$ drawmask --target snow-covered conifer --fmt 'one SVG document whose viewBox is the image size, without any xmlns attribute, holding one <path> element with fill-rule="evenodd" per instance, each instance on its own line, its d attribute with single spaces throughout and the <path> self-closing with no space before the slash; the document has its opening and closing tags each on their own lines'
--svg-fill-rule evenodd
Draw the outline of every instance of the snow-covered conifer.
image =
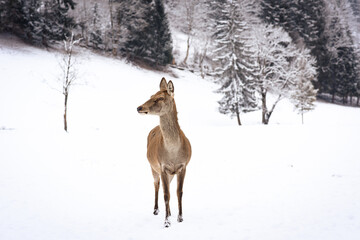
<svg viewBox="0 0 360 240">
<path fill-rule="evenodd" d="M 216 69 L 217 81 L 221 86 L 218 92 L 223 94 L 223 98 L 219 101 L 220 106 L 219 111 L 224 114 L 229 114 L 237 117 L 238 123 L 241 126 L 240 113 L 252 111 L 258 108 L 255 95 L 255 81 L 254 77 L 256 68 L 249 40 L 247 36 L 248 27 L 246 22 L 240 14 L 239 6 L 236 1 L 232 1 L 225 4 L 222 10 L 222 17 L 217 21 L 215 37 L 216 35 L 215 44 L 216 48 L 214 52 L 214 61 L 220 66 Z"/>
</svg>

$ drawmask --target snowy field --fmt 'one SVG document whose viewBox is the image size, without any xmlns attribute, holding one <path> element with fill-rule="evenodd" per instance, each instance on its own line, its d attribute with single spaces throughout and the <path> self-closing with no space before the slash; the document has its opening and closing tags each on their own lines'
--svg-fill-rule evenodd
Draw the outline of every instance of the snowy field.
<svg viewBox="0 0 360 240">
<path fill-rule="evenodd" d="M 310 240 L 360 240 L 360 109 L 317 102 L 315 111 L 305 114 L 305 124 L 301 125 L 301 118 L 285 100 L 274 111 L 269 126 L 260 125 L 261 112 L 242 115 L 243 126 L 237 127 L 236 120 L 217 113 L 217 101 L 220 97 L 213 93 L 217 86 L 190 73 L 175 70 L 173 75 L 139 69 L 120 61 L 88 53 L 78 54 L 78 84 L 71 89 L 68 114 L 69 133 L 63 132 L 63 97 L 58 79 L 60 54 L 22 45 L 7 36 L 1 36 L 0 44 L 0 240 L 54 240 L 193 239 Z M 184 189 L 184 223 L 177 223 L 176 180 L 171 186 L 172 227 L 164 229 L 164 205 L 161 193 L 159 216 L 152 216 L 154 193 L 151 171 L 146 158 L 146 138 L 148 133 L 159 121 L 157 117 L 139 115 L 135 109 L 157 91 L 162 76 L 173 81 L 180 125 L 192 143 L 193 157 L 188 167 Z"/>
</svg>

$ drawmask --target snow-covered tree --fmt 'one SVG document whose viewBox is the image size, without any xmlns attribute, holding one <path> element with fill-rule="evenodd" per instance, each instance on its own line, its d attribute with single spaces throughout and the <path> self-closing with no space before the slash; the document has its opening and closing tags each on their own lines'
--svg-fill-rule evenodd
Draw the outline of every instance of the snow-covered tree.
<svg viewBox="0 0 360 240">
<path fill-rule="evenodd" d="M 316 67 L 316 62 L 315 58 L 310 55 L 310 50 L 303 48 L 299 50 L 292 62 L 289 68 L 293 68 L 296 71 L 294 83 L 291 88 L 290 99 L 294 106 L 296 110 L 302 117 L 302 123 L 304 123 L 303 114 L 314 109 L 314 103 L 316 99 L 317 90 L 314 87 L 312 83 L 315 79 L 317 74 Z"/>
<path fill-rule="evenodd" d="M 224 114 L 229 114 L 237 117 L 238 124 L 241 126 L 240 113 L 257 110 L 257 104 L 255 94 L 255 78 L 254 78 L 256 67 L 248 37 L 248 28 L 247 24 L 240 14 L 241 12 L 236 1 L 231 1 L 226 3 L 222 11 L 223 16 L 217 20 L 215 45 L 217 47 L 214 52 L 214 60 L 219 66 L 216 70 L 217 81 L 221 86 L 218 92 L 223 94 L 223 98 L 219 101 L 220 106 L 219 111 Z"/>
<path fill-rule="evenodd" d="M 262 124 L 268 124 L 270 118 L 278 102 L 288 94 L 290 85 L 292 85 L 296 75 L 296 69 L 289 69 L 289 59 L 294 58 L 296 49 L 292 42 L 292 40 L 288 34 L 280 27 L 275 27 L 271 25 L 260 24 L 254 28 L 253 27 L 254 41 L 256 51 L 255 53 L 259 74 L 257 74 L 257 90 L 260 96 L 262 104 Z M 271 108 L 268 107 L 268 93 L 272 93 L 277 97 Z"/>
</svg>

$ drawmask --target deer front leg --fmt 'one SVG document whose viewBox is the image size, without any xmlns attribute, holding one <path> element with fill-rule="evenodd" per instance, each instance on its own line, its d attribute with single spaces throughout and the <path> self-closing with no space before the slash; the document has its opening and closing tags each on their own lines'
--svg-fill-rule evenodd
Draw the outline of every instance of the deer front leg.
<svg viewBox="0 0 360 240">
<path fill-rule="evenodd" d="M 164 225 L 166 227 L 170 227 L 171 223 L 170 224 L 169 216 L 171 216 L 170 208 L 169 204 L 170 198 L 169 184 L 170 184 L 169 178 L 165 171 L 166 170 L 162 170 L 161 177 L 161 179 L 163 187 L 164 194 L 164 198 L 166 209 L 166 213 Z"/>
<path fill-rule="evenodd" d="M 178 218 L 178 222 L 182 222 L 183 221 L 182 210 L 182 205 L 183 187 L 186 170 L 185 166 L 184 168 L 181 169 L 180 172 L 177 173 L 177 189 L 178 205 L 179 213 Z"/>
<path fill-rule="evenodd" d="M 157 172 L 152 169 L 152 173 L 154 178 L 155 196 L 155 201 L 154 210 L 153 214 L 155 215 L 158 215 L 159 211 L 158 202 L 158 197 L 160 182 L 160 176 Z"/>
</svg>

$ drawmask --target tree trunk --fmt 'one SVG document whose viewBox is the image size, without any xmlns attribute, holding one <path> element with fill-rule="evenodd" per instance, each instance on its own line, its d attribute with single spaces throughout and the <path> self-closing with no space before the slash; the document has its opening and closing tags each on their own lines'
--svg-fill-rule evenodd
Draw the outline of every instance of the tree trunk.
<svg viewBox="0 0 360 240">
<path fill-rule="evenodd" d="M 238 111 L 237 111 L 236 115 L 237 113 L 237 118 L 238 124 L 239 126 L 243 125 L 241 124 L 240 115 Z"/>
<path fill-rule="evenodd" d="M 84 26 L 82 36 L 84 38 L 85 42 L 85 46 L 88 47 L 88 31 L 86 26 Z M 83 3 L 83 7 L 84 11 L 85 19 L 84 19 L 86 23 L 84 24 L 87 24 L 87 20 L 88 16 L 87 12 L 87 8 L 86 1 L 88 0 L 84 0 Z"/>
<path fill-rule="evenodd" d="M 301 113 L 302 119 L 302 124 L 304 124 L 304 118 L 303 114 L 304 116 L 303 112 Z"/>
<path fill-rule="evenodd" d="M 335 97 L 335 93 L 333 93 L 332 96 L 331 102 L 334 103 Z"/>
<path fill-rule="evenodd" d="M 111 35 L 111 51 L 114 56 L 116 52 L 114 51 L 115 39 L 114 41 L 115 37 L 114 27 L 113 16 L 113 5 L 111 0 L 109 0 L 109 4 L 110 18 Z"/>
<path fill-rule="evenodd" d="M 360 96 L 358 96 L 357 99 L 357 106 L 359 106 L 360 98 Z"/>
<path fill-rule="evenodd" d="M 64 129 L 67 133 L 67 105 L 68 95 L 67 93 L 63 94 L 65 95 L 65 101 L 64 106 L 65 104 L 64 115 Z"/>
<path fill-rule="evenodd" d="M 265 121 L 263 122 L 266 126 L 267 125 L 272 114 L 277 104 L 281 99 L 282 95 L 279 95 L 277 99 L 274 103 L 270 111 L 267 111 L 265 114 Z"/>
<path fill-rule="evenodd" d="M 205 76 L 203 63 L 206 56 L 207 50 L 208 40 L 206 40 L 206 41 L 203 53 L 200 56 L 199 66 L 201 71 L 201 75 L 203 79 Z"/>
<path fill-rule="evenodd" d="M 183 61 L 183 63 L 185 66 L 189 55 L 190 43 L 190 36 L 189 34 L 187 41 L 187 48 L 186 55 Z"/>
<path fill-rule="evenodd" d="M 262 98 L 262 123 L 264 124 L 268 124 L 268 121 L 266 116 L 267 114 L 266 98 L 266 92 L 262 92 L 261 94 Z"/>
</svg>

